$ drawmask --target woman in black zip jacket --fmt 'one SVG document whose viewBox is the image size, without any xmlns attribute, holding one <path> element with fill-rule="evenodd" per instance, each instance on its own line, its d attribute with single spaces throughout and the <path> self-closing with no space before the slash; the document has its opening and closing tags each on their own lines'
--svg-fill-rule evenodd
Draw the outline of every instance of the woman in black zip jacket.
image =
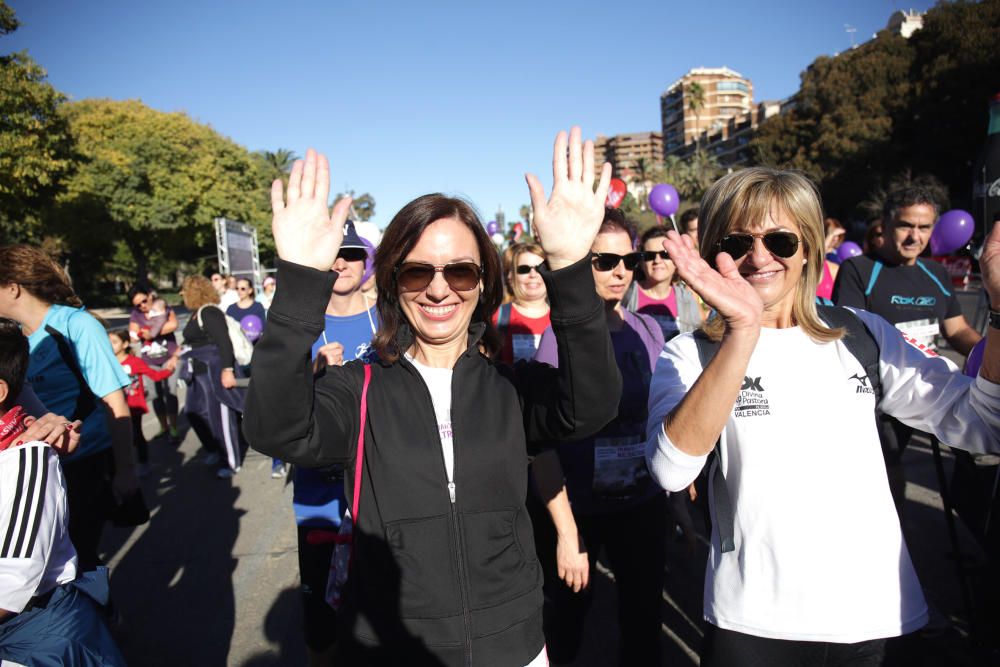
<svg viewBox="0 0 1000 667">
<path fill-rule="evenodd" d="M 526 508 L 528 442 L 586 438 L 615 416 L 621 385 L 600 300 L 596 296 L 590 265 L 590 245 L 602 222 L 611 166 L 605 164 L 595 193 L 593 146 L 576 129 L 558 134 L 553 153 L 554 188 L 548 202 L 538 178 L 527 175 L 536 226 L 550 265 L 543 273 L 551 304 L 552 327 L 559 343 L 559 369 L 535 362 L 519 362 L 513 369 L 493 360 L 501 342 L 489 318 L 501 301 L 502 275 L 499 258 L 474 211 L 466 202 L 435 194 L 418 198 L 399 211 L 386 230 L 375 260 L 381 327 L 374 341 L 364 438 L 365 446 L 353 559 L 338 620 L 340 664 L 481 665 L 545 665 L 541 619 L 541 576 Z M 345 495 L 352 497 L 365 363 L 328 367 L 314 378 L 309 348 L 324 327 L 324 310 L 337 275 L 332 271 L 350 202 L 345 197 L 328 212 L 329 170 L 327 159 L 311 150 L 293 167 L 286 196 L 279 180 L 271 187 L 280 289 L 272 302 L 267 330 L 256 349 L 244 427 L 252 446 L 267 454 L 304 466 L 346 465 Z"/>
</svg>

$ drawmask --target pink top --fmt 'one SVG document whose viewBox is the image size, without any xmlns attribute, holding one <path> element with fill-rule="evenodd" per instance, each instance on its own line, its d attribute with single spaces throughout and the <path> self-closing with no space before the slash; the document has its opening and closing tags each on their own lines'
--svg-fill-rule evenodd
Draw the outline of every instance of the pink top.
<svg viewBox="0 0 1000 667">
<path fill-rule="evenodd" d="M 823 272 L 820 281 L 817 286 L 816 293 L 818 297 L 829 300 L 832 299 L 834 284 L 834 279 L 829 267 L 829 260 L 823 260 Z"/>
</svg>

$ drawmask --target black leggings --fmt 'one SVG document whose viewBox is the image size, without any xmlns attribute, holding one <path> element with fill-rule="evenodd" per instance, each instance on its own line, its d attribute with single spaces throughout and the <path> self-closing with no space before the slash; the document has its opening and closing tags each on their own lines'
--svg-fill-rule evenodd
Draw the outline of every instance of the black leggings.
<svg viewBox="0 0 1000 667">
<path fill-rule="evenodd" d="M 878 639 L 849 644 L 826 642 L 800 641 L 765 638 L 722 629 L 708 623 L 701 651 L 701 667 L 876 667 L 882 664 L 885 647 L 885 639 Z"/>
</svg>

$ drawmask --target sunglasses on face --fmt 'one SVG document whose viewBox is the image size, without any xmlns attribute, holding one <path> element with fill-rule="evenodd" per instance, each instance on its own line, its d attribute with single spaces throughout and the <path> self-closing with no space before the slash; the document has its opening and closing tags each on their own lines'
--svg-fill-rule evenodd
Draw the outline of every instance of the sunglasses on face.
<svg viewBox="0 0 1000 667">
<path fill-rule="evenodd" d="M 151 299 L 147 295 L 147 297 L 138 301 L 133 302 L 133 306 L 136 307 L 140 307 L 145 304 L 149 303 Z"/>
<path fill-rule="evenodd" d="M 239 291 L 249 291 L 251 288 L 247 286 L 240 286 L 236 288 Z"/>
<path fill-rule="evenodd" d="M 538 272 L 538 265 L 518 265 L 516 268 L 516 273 L 520 275 L 526 275 L 533 271 Z"/>
<path fill-rule="evenodd" d="M 367 258 L 367 251 L 360 248 L 341 248 L 337 257 L 347 262 L 354 262 L 365 261 Z"/>
<path fill-rule="evenodd" d="M 447 283 L 454 291 L 470 291 L 477 287 L 481 279 L 482 271 L 480 266 L 471 262 L 459 262 L 442 265 L 435 265 L 419 262 L 406 262 L 396 268 L 396 281 L 400 290 L 405 292 L 420 291 L 426 288 L 432 281 L 437 272 L 441 272 Z"/>
<path fill-rule="evenodd" d="M 644 253 L 640 252 L 633 252 L 625 255 L 621 255 L 613 253 L 592 253 L 592 265 L 599 271 L 606 272 L 614 269 L 618 266 L 619 262 L 624 262 L 624 266 L 626 270 L 631 271 L 635 270 L 642 258 Z"/>
<path fill-rule="evenodd" d="M 729 254 L 733 260 L 738 260 L 749 252 L 753 246 L 754 240 L 760 238 L 768 251 L 775 256 L 786 259 L 792 257 L 797 251 L 799 244 L 799 237 L 790 231 L 773 231 L 761 234 L 738 233 L 730 234 L 722 238 L 717 244 L 717 249 Z"/>
<path fill-rule="evenodd" d="M 653 262 L 658 257 L 665 261 L 670 261 L 670 257 L 668 252 L 664 250 L 658 251 L 643 251 L 644 261 L 649 262 Z"/>
</svg>

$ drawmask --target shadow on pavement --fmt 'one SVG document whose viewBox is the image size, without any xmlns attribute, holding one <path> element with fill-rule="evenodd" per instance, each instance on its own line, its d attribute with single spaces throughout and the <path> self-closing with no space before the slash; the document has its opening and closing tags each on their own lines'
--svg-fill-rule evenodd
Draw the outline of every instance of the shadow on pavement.
<svg viewBox="0 0 1000 667">
<path fill-rule="evenodd" d="M 214 478 L 215 467 L 200 465 L 195 458 L 185 463 L 183 453 L 161 439 L 150 444 L 150 458 L 154 473 L 142 481 L 151 516 L 148 525 L 134 529 L 110 529 L 104 537 L 105 554 L 123 553 L 113 568 L 112 595 L 122 620 L 112 629 L 128 664 L 152 667 L 187 665 L 225 666 L 234 629 L 235 609 L 232 575 L 237 561 L 232 554 L 242 512 L 233 507 L 240 492 L 228 482 Z"/>
</svg>

